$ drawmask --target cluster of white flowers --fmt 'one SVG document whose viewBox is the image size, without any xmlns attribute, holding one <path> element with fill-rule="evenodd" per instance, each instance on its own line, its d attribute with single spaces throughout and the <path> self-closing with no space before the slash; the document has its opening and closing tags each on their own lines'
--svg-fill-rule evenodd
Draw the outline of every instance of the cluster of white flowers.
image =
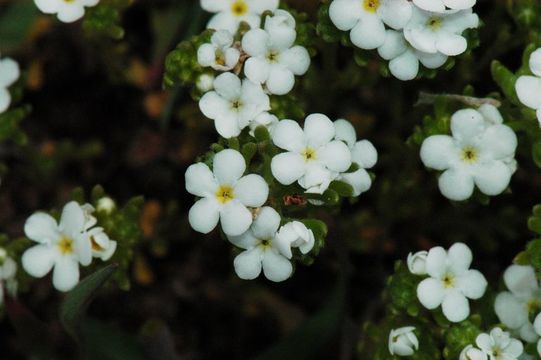
<svg viewBox="0 0 541 360">
<path fill-rule="evenodd" d="M 243 22 L 247 23 L 252 29 L 260 27 L 261 21 L 261 15 L 266 11 L 274 12 L 278 8 L 279 0 L 201 0 L 201 7 L 208 12 L 215 13 L 207 25 L 208 29 L 227 30 L 231 33 L 236 33 L 240 24 Z"/>
<path fill-rule="evenodd" d="M 25 224 L 24 230 L 27 237 L 38 244 L 25 251 L 22 257 L 22 264 L 25 271 L 33 277 L 41 278 L 53 269 L 53 286 L 60 291 L 70 291 L 79 281 L 79 265 L 86 266 L 90 265 L 93 257 L 98 258 L 104 261 L 109 260 L 116 250 L 117 245 L 116 241 L 110 239 L 101 227 L 96 227 L 97 220 L 93 215 L 95 209 L 89 204 L 81 205 L 73 201 L 65 205 L 58 223 L 52 216 L 43 212 L 38 212 L 29 217 Z"/>
<path fill-rule="evenodd" d="M 71 23 L 76 21 L 83 17 L 85 12 L 85 7 L 91 7 L 96 6 L 99 2 L 99 0 L 34 0 L 35 3 L 39 10 L 46 14 L 56 14 L 58 19 L 62 22 L 67 23 Z"/>
<path fill-rule="evenodd" d="M 9 107 L 11 103 L 11 96 L 8 88 L 18 80 L 20 76 L 20 71 L 19 66 L 17 62 L 10 58 L 0 59 L 0 114 L 6 111 Z"/>
<path fill-rule="evenodd" d="M 3 305 L 5 291 L 12 296 L 15 296 L 17 289 L 17 281 L 15 277 L 17 270 L 17 263 L 9 256 L 4 248 L 0 248 L 0 307 Z"/>
<path fill-rule="evenodd" d="M 439 187 L 442 194 L 449 199 L 457 201 L 465 200 L 471 197 L 476 185 L 483 194 L 492 196 L 500 194 L 508 187 L 511 177 L 516 170 L 515 152 L 517 145 L 517 138 L 512 129 L 503 124 L 503 119 L 496 107 L 486 104 L 476 109 L 465 109 L 457 111 L 451 118 L 451 130 L 452 136 L 444 135 L 436 135 L 428 137 L 422 144 L 420 155 L 425 166 L 443 172 L 439 179 Z"/>
<path fill-rule="evenodd" d="M 447 60 L 449 56 L 458 56 L 467 50 L 467 39 L 461 35 L 466 29 L 477 28 L 479 24 L 479 17 L 471 11 L 476 0 L 416 0 L 412 2 L 405 0 L 335 0 L 331 3 L 329 14 L 332 22 L 339 30 L 350 31 L 350 38 L 352 43 L 359 48 L 368 50 L 377 49 L 380 56 L 389 61 L 389 68 L 392 75 L 401 80 L 405 81 L 414 79 L 417 75 L 419 70 L 419 63 L 430 69 L 440 68 Z"/>
<path fill-rule="evenodd" d="M 472 345 L 469 345 L 463 349 L 459 357 L 459 360 L 496 360 L 500 359 L 511 360 L 518 360 L 523 353 L 523 346 L 522 342 L 511 337 L 509 333 L 504 331 L 501 328 L 497 327 L 492 329 L 489 334 L 485 333 L 479 334 L 476 339 L 477 348 Z"/>
<path fill-rule="evenodd" d="M 535 110 L 536 110 L 539 122 L 541 123 L 541 54 L 541 48 L 537 48 L 531 55 L 529 59 L 529 66 L 533 75 L 524 75 L 519 77 L 515 84 L 515 88 L 519 99 L 524 105 Z"/>
<path fill-rule="evenodd" d="M 455 243 L 448 251 L 438 246 L 426 251 L 408 255 L 408 269 L 414 274 L 422 276 L 427 275 L 429 276 L 422 280 L 417 287 L 417 296 L 421 304 L 426 308 L 432 310 L 437 308 L 441 305 L 444 316 L 451 322 L 461 322 L 469 316 L 470 310 L 468 299 L 479 299 L 484 295 L 487 285 L 486 279 L 479 271 L 470 269 L 472 258 L 472 253 L 468 246 L 462 243 Z"/>
<path fill-rule="evenodd" d="M 390 331 L 388 343 L 388 348 L 391 355 L 402 356 L 410 356 L 414 354 L 419 348 L 419 342 L 417 337 L 414 332 L 415 327 L 411 326 L 403 327 L 398 329 L 394 329 Z"/>
</svg>

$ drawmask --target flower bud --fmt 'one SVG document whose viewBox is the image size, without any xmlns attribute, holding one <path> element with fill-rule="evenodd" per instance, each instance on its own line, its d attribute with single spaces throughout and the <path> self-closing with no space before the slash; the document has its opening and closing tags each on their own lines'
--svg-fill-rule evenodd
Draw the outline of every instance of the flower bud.
<svg viewBox="0 0 541 360">
<path fill-rule="evenodd" d="M 415 327 L 410 326 L 408 327 L 403 327 L 395 330 L 391 330 L 389 337 L 389 341 L 388 345 L 390 354 L 400 356 L 409 356 L 413 355 L 416 350 L 418 350 L 419 346 L 418 340 L 414 332 Z"/>
<path fill-rule="evenodd" d="M 103 197 L 98 200 L 97 207 L 97 211 L 100 212 L 104 212 L 108 214 L 112 212 L 115 208 L 116 206 L 115 201 L 108 197 Z"/>
<path fill-rule="evenodd" d="M 428 253 L 427 251 L 420 251 L 414 254 L 410 253 L 407 258 L 407 263 L 409 271 L 413 274 L 418 275 L 426 275 L 426 260 Z"/>
</svg>

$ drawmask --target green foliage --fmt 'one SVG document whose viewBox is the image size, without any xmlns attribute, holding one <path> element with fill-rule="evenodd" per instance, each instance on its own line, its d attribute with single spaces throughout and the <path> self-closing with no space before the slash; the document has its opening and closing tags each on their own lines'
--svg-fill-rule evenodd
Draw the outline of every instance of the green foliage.
<svg viewBox="0 0 541 360">
<path fill-rule="evenodd" d="M 23 44 L 28 34 L 30 28 L 39 12 L 32 0 L 20 0 L 10 4 L 6 11 L 0 14 L 0 35 L 2 51 L 7 51 L 15 48 Z"/>
<path fill-rule="evenodd" d="M 121 25 L 121 15 L 124 10 L 132 4 L 133 0 L 101 0 L 97 6 L 87 8 L 83 23 L 83 27 L 90 36 L 105 36 L 117 40 L 124 38 L 124 30 Z"/>
</svg>

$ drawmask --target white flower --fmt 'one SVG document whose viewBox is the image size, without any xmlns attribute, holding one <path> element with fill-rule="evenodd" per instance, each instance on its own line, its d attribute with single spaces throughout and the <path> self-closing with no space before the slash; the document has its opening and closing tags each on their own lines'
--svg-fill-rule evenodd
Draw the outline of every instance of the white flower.
<svg viewBox="0 0 541 360">
<path fill-rule="evenodd" d="M 84 228 L 85 231 L 89 230 L 89 229 L 97 224 L 97 218 L 93 215 L 95 211 L 95 209 L 91 204 L 87 203 L 80 206 L 83 212 L 85 221 Z"/>
<path fill-rule="evenodd" d="M 17 269 L 17 264 L 12 258 L 8 256 L 4 248 L 0 248 L 0 306 L 2 306 L 4 298 L 4 288 L 12 296 L 14 296 L 16 292 L 17 286 L 17 282 L 15 278 L 16 273 Z"/>
<path fill-rule="evenodd" d="M 249 126 L 250 130 L 250 135 L 253 136 L 255 135 L 255 130 L 258 126 L 262 126 L 266 127 L 270 134 L 273 130 L 276 125 L 279 121 L 279 119 L 274 115 L 267 112 L 264 112 L 259 115 L 251 122 Z"/>
<path fill-rule="evenodd" d="M 292 247 L 299 248 L 302 254 L 306 254 L 312 250 L 315 243 L 315 239 L 312 230 L 308 229 L 304 224 L 298 221 L 294 221 L 288 223 L 281 227 L 276 236 L 275 240 L 276 246 L 284 256 L 291 260 L 292 256 Z"/>
<path fill-rule="evenodd" d="M 329 11 L 330 19 L 337 28 L 343 31 L 350 31 L 350 38 L 353 44 L 358 47 L 364 49 L 373 49 L 377 48 L 383 44 L 385 39 L 385 25 L 396 30 L 400 30 L 407 24 L 411 17 L 412 13 L 412 6 L 410 2 L 406 0 L 335 0 L 331 3 Z"/>
<path fill-rule="evenodd" d="M 197 89 L 203 93 L 205 93 L 214 89 L 214 82 L 215 78 L 213 75 L 209 74 L 203 74 L 198 77 L 196 84 Z"/>
<path fill-rule="evenodd" d="M 253 29 L 246 33 L 242 40 L 242 48 L 250 57 L 245 63 L 244 71 L 247 78 L 256 83 L 265 84 L 267 90 L 272 94 L 283 95 L 291 91 L 295 82 L 295 75 L 299 76 L 305 74 L 310 64 L 310 57 L 308 52 L 303 46 L 293 46 L 296 36 L 294 18 L 284 10 L 277 10 L 274 16 L 266 20 L 265 29 Z"/>
<path fill-rule="evenodd" d="M 460 110 L 451 117 L 451 128 L 452 136 L 444 135 L 436 135 L 428 137 L 422 144 L 420 155 L 425 166 L 434 169 L 444 171 L 439 178 L 439 188 L 443 195 L 452 200 L 459 201 L 466 200 L 472 195 L 475 184 L 483 194 L 494 196 L 502 193 L 508 186 L 512 175 L 516 169 L 514 155 L 517 144 L 517 138 L 514 132 L 508 127 L 502 124 L 503 120 L 497 109 L 491 105 L 483 105 L 478 110 L 468 109 Z"/>
<path fill-rule="evenodd" d="M 235 75 L 231 73 L 224 73 L 215 78 L 214 84 L 214 91 L 206 92 L 199 102 L 199 106 L 203 114 L 214 121 L 217 132 L 225 138 L 231 138 L 239 135 L 242 129 L 248 126 L 257 116 L 266 111 L 270 110 L 270 101 L 268 95 L 266 95 L 261 86 L 246 79 L 242 81 Z"/>
<path fill-rule="evenodd" d="M 414 79 L 417 75 L 419 71 L 419 63 L 429 69 L 435 69 L 440 67 L 446 63 L 448 56 L 438 52 L 434 53 L 425 53 L 414 48 L 406 41 L 402 32 L 391 30 L 387 30 L 386 34 L 385 41 L 378 49 L 379 55 L 384 59 L 389 61 L 389 69 L 392 75 L 398 79 L 404 81 L 408 81 Z"/>
<path fill-rule="evenodd" d="M 340 119 L 334 122 L 335 132 L 335 140 L 340 140 L 346 143 L 351 152 L 351 160 L 358 165 L 359 169 L 351 173 L 342 173 L 335 179 L 343 181 L 352 186 L 353 190 L 353 196 L 357 196 L 369 190 L 372 184 L 372 180 L 366 169 L 370 169 L 377 163 L 378 155 L 377 151 L 371 142 L 367 140 L 363 140 L 357 141 L 357 136 L 353 126 L 348 120 Z"/>
<path fill-rule="evenodd" d="M 482 297 L 485 292 L 487 284 L 485 277 L 478 271 L 469 269 L 472 261 L 472 254 L 470 249 L 464 243 L 455 243 L 447 252 L 441 247 L 434 247 L 428 253 L 426 261 L 426 270 L 429 276 L 420 283 L 417 288 L 417 295 L 419 300 L 424 307 L 431 310 L 435 309 L 441 305 L 443 313 L 448 320 L 452 322 L 459 322 L 465 320 L 469 315 L 470 311 L 468 299 L 478 299 Z"/>
<path fill-rule="evenodd" d="M 483 352 L 483 351 L 473 347 L 472 345 L 467 345 L 462 351 L 459 356 L 459 360 L 487 360 L 487 354 Z"/>
<path fill-rule="evenodd" d="M 260 28 L 261 16 L 265 11 L 274 11 L 278 8 L 279 0 L 201 0 L 201 7 L 205 10 L 212 13 L 216 13 L 207 24 L 207 28 L 219 30 L 227 30 L 234 34 L 237 32 L 240 22 L 247 22 L 251 28 Z"/>
<path fill-rule="evenodd" d="M 296 121 L 288 120 L 282 120 L 275 127 L 272 134 L 272 140 L 277 147 L 288 151 L 272 157 L 271 170 L 274 177 L 283 185 L 289 185 L 297 181 L 308 192 L 323 193 L 338 174 L 347 170 L 351 165 L 351 153 L 348 147 L 342 141 L 334 140 L 335 130 L 333 123 L 328 117 L 322 114 L 312 114 L 306 118 L 303 130 Z"/>
<path fill-rule="evenodd" d="M 233 47 L 234 37 L 228 30 L 218 30 L 211 36 L 211 43 L 202 44 L 198 49 L 197 55 L 198 63 L 204 67 L 211 67 L 216 70 L 221 71 L 227 71 L 233 69 L 238 63 L 240 56 L 240 51 Z"/>
<path fill-rule="evenodd" d="M 6 111 L 11 103 L 11 96 L 8 87 L 17 81 L 20 76 L 20 71 L 19 66 L 17 62 L 10 58 L 0 59 L 0 114 Z"/>
<path fill-rule="evenodd" d="M 443 13 L 438 13 L 428 12 L 414 7 L 412 17 L 409 23 L 404 27 L 404 35 L 408 42 L 415 48 L 423 52 L 432 54 L 439 53 L 450 56 L 456 56 L 467 50 L 467 40 L 461 35 L 466 29 L 479 27 L 479 19 L 477 15 L 473 13 L 471 9 L 458 11 L 447 11 Z"/>
<path fill-rule="evenodd" d="M 483 333 L 477 336 L 476 343 L 479 348 L 488 355 L 490 360 L 517 360 L 519 356 L 523 353 L 523 344 L 518 340 L 511 337 L 509 333 L 502 331 L 502 329 L 497 327 L 491 330 L 490 334 Z"/>
<path fill-rule="evenodd" d="M 261 176 L 253 174 L 243 176 L 246 169 L 246 164 L 244 158 L 238 151 L 227 149 L 216 154 L 213 160 L 213 170 L 211 171 L 208 166 L 202 163 L 193 164 L 187 170 L 185 176 L 186 188 L 188 192 L 201 198 L 191 208 L 189 212 L 189 221 L 193 229 L 202 233 L 210 233 L 220 221 L 225 234 L 231 236 L 237 236 L 247 231 L 252 223 L 252 213 L 246 207 L 258 208 L 266 202 L 269 190 L 268 186 Z"/>
<path fill-rule="evenodd" d="M 538 336 L 541 336 L 541 313 L 536 316 L 536 317 L 533 324 L 534 328 L 535 331 Z M 540 339 L 537 343 L 537 350 L 539 355 L 541 356 L 541 341 Z"/>
<path fill-rule="evenodd" d="M 75 22 L 84 16 L 85 11 L 85 7 L 91 7 L 98 4 L 100 0 L 34 0 L 35 3 L 39 10 L 47 14 L 57 14 L 58 19 L 63 22 L 68 23 Z"/>
<path fill-rule="evenodd" d="M 89 238 L 91 243 L 92 253 L 93 257 L 99 258 L 103 261 L 109 260 L 113 255 L 116 250 L 117 246 L 117 242 L 110 239 L 108 235 L 105 233 L 103 228 L 99 227 L 95 227 L 88 232 Z"/>
<path fill-rule="evenodd" d="M 79 282 L 79 264 L 86 266 L 90 264 L 92 256 L 91 251 L 91 245 L 85 227 L 85 214 L 80 205 L 75 202 L 70 202 L 64 206 L 59 224 L 54 218 L 44 212 L 37 212 L 26 221 L 24 229 L 26 236 L 39 244 L 25 251 L 22 257 L 22 264 L 25 271 L 34 277 L 42 278 L 54 267 L 53 274 L 53 286 L 60 291 L 69 291 Z"/>
<path fill-rule="evenodd" d="M 414 354 L 419 348 L 419 343 L 417 337 L 414 332 L 415 328 L 416 327 L 410 326 L 404 327 L 394 330 L 396 329 L 391 330 L 389 335 L 388 346 L 389 351 L 391 355 L 404 356 L 410 356 Z"/>
<path fill-rule="evenodd" d="M 447 8 L 457 10 L 462 10 L 472 8 L 476 4 L 476 0 L 413 0 L 413 3 L 418 7 L 422 9 L 427 11 L 438 12 L 444 12 Z"/>
<path fill-rule="evenodd" d="M 99 212 L 103 212 L 108 214 L 112 212 L 116 207 L 114 200 L 109 197 L 103 197 L 98 200 L 97 205 L 97 211 Z"/>
<path fill-rule="evenodd" d="M 538 338 L 533 326 L 529 319 L 530 312 L 541 309 L 541 290 L 538 283 L 534 269 L 530 266 L 512 265 L 504 272 L 503 278 L 505 285 L 510 290 L 498 294 L 495 300 L 494 309 L 500 321 L 509 328 L 519 333 L 522 339 L 528 342 L 535 342 Z"/>
<path fill-rule="evenodd" d="M 526 75 L 519 77 L 515 85 L 516 92 L 519 99 L 524 105 L 537 111 L 537 118 L 541 124 L 541 96 L 538 94 L 541 94 L 541 47 L 532 53 L 529 60 L 530 69 L 534 76 Z"/>
<path fill-rule="evenodd" d="M 409 271 L 413 274 L 419 275 L 423 275 L 427 274 L 426 269 L 426 260 L 428 255 L 428 251 L 420 251 L 414 254 L 409 252 L 407 259 L 407 263 Z"/>
<path fill-rule="evenodd" d="M 276 237 L 277 231 L 280 225 L 280 216 L 272 207 L 263 207 L 249 229 L 240 236 L 228 236 L 228 239 L 235 245 L 245 250 L 235 258 L 234 263 L 235 271 L 241 279 L 250 280 L 257 278 L 262 270 L 266 278 L 272 281 L 278 282 L 286 280 L 291 276 L 293 269 L 291 262 L 280 251 L 276 243 Z"/>
</svg>

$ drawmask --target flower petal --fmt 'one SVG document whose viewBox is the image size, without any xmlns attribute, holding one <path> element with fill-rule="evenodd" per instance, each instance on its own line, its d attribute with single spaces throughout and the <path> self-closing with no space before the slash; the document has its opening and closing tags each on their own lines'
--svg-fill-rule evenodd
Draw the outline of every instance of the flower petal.
<svg viewBox="0 0 541 360">
<path fill-rule="evenodd" d="M 231 236 L 238 236 L 247 231 L 252 223 L 252 216 L 251 212 L 247 209 L 245 205 L 236 200 L 232 200 L 222 207 L 220 211 L 220 217 L 222 229 L 225 234 Z"/>
<path fill-rule="evenodd" d="M 276 210 L 268 206 L 264 206 L 260 211 L 252 225 L 252 230 L 255 236 L 260 239 L 265 239 L 269 240 L 274 238 L 278 229 L 280 225 L 281 220 L 280 216 Z"/>
<path fill-rule="evenodd" d="M 357 137 L 355 129 L 352 124 L 348 121 L 344 119 L 339 119 L 334 122 L 335 132 L 335 139 L 338 140 L 344 141 L 349 147 L 353 147 L 356 143 Z"/>
<path fill-rule="evenodd" d="M 332 140 L 335 135 L 335 131 L 333 123 L 326 115 L 317 113 L 316 114 L 312 114 L 307 117 L 304 124 L 304 133 L 306 137 L 307 143 L 310 147 L 316 149 L 327 144 Z"/>
<path fill-rule="evenodd" d="M 227 112 L 217 117 L 214 122 L 215 128 L 219 135 L 227 139 L 240 135 L 241 131 L 241 125 L 238 116 L 237 116 L 231 112 Z"/>
<path fill-rule="evenodd" d="M 281 120 L 275 127 L 272 134 L 272 140 L 275 145 L 282 149 L 294 152 L 300 153 L 305 145 L 305 136 L 303 131 L 297 122 L 290 120 Z"/>
<path fill-rule="evenodd" d="M 417 296 L 422 305 L 426 308 L 430 310 L 437 308 L 442 302 L 444 298 L 445 292 L 441 281 L 437 281 L 436 279 L 432 278 L 427 278 L 420 282 L 417 288 Z"/>
<path fill-rule="evenodd" d="M 214 199 L 210 198 L 204 198 L 199 200 L 190 208 L 189 213 L 189 222 L 192 228 L 196 231 L 204 234 L 208 234 L 215 228 L 218 223 L 219 219 L 219 214 L 218 205 Z"/>
<path fill-rule="evenodd" d="M 201 111 L 207 118 L 211 119 L 215 119 L 228 112 L 229 111 L 230 103 L 219 95 L 216 91 L 210 91 L 203 95 L 199 102 L 199 107 Z"/>
<path fill-rule="evenodd" d="M 34 0 L 35 5 L 37 6 L 39 10 L 46 14 L 53 14 L 57 13 L 59 9 L 62 4 L 60 0 Z"/>
<path fill-rule="evenodd" d="M 28 218 L 24 226 L 24 231 L 26 236 L 30 239 L 36 242 L 41 243 L 47 243 L 49 244 L 55 240 L 59 237 L 58 226 L 56 220 L 51 216 L 43 212 L 37 212 Z"/>
<path fill-rule="evenodd" d="M 226 30 L 232 33 L 236 33 L 239 25 L 239 22 L 237 18 L 229 12 L 223 11 L 225 12 L 219 12 L 210 19 L 206 27 L 209 29 L 222 30 Z"/>
<path fill-rule="evenodd" d="M 251 228 L 249 230 L 240 235 L 236 236 L 227 236 L 227 239 L 234 245 L 240 248 L 245 249 L 250 249 L 254 247 L 259 243 L 259 239 L 255 236 Z"/>
<path fill-rule="evenodd" d="M 221 12 L 227 10 L 230 5 L 230 3 L 226 1 L 222 0 L 200 0 L 200 5 L 205 11 L 210 12 Z"/>
<path fill-rule="evenodd" d="M 441 0 L 413 0 L 414 4 L 421 9 L 434 12 L 444 12 L 446 9 L 443 1 Z"/>
<path fill-rule="evenodd" d="M 264 275 L 270 280 L 275 282 L 279 282 L 283 281 L 287 279 L 291 276 L 293 270 L 291 262 L 283 256 L 276 251 L 271 250 L 265 252 L 262 263 Z"/>
<path fill-rule="evenodd" d="M 384 24 L 376 14 L 363 16 L 357 24 L 350 32 L 350 39 L 354 45 L 362 49 L 368 50 L 375 49 L 384 44 L 385 40 L 386 32 Z"/>
<path fill-rule="evenodd" d="M 414 51 L 408 50 L 402 54 L 393 59 L 389 63 L 389 69 L 392 75 L 398 79 L 403 81 L 407 81 L 412 80 L 417 76 L 419 69 L 419 61 L 415 55 Z"/>
<path fill-rule="evenodd" d="M 85 221 L 86 223 L 85 215 L 80 205 L 76 201 L 71 201 L 64 206 L 60 220 L 59 227 L 61 231 L 75 239 L 82 233 L 85 227 Z"/>
<path fill-rule="evenodd" d="M 526 323 L 528 322 L 528 313 L 526 309 L 526 304 L 520 301 L 510 292 L 503 292 L 498 294 L 494 303 L 494 310 L 500 321 L 511 329 L 518 329 Z"/>
<path fill-rule="evenodd" d="M 473 194 L 474 186 L 474 181 L 472 177 L 467 173 L 458 169 L 451 168 L 453 169 L 446 170 L 440 177 L 439 180 L 439 188 L 442 194 L 446 197 L 451 200 L 458 201 L 462 201 L 468 199 Z"/>
<path fill-rule="evenodd" d="M 340 30 L 345 31 L 350 30 L 355 27 L 359 20 L 361 16 L 362 11 L 361 4 L 358 0 L 336 0 L 331 3 L 329 10 L 329 15 L 331 20 L 336 27 Z"/>
<path fill-rule="evenodd" d="M 541 98 L 539 95 L 541 92 L 541 78 L 532 76 L 520 76 L 516 82 L 515 87 L 519 100 L 525 105 L 533 109 L 537 109 L 541 107 Z"/>
<path fill-rule="evenodd" d="M 247 280 L 252 280 L 258 277 L 261 272 L 262 264 L 261 257 L 262 259 L 262 251 L 258 248 L 253 248 L 253 249 L 245 251 L 235 257 L 234 262 L 234 266 L 236 274 L 242 279 Z"/>
<path fill-rule="evenodd" d="M 238 151 L 231 149 L 225 149 L 216 154 L 213 160 L 213 172 L 215 177 L 220 185 L 227 185 L 234 186 L 244 173 L 246 169 L 246 164 L 243 156 Z"/>
<path fill-rule="evenodd" d="M 263 205 L 267 200 L 269 192 L 269 188 L 267 184 L 263 178 L 259 175 L 254 174 L 250 174 L 241 178 L 236 184 L 234 190 L 234 194 L 235 198 L 239 200 L 243 204 L 250 207 L 259 207 Z"/>
<path fill-rule="evenodd" d="M 453 291 L 445 295 L 442 305 L 442 309 L 443 313 L 448 320 L 452 322 L 460 322 L 464 320 L 469 316 L 470 310 L 468 301 L 466 297 L 457 291 Z"/>
<path fill-rule="evenodd" d="M 539 289 L 538 283 L 534 269 L 530 266 L 515 265 L 511 265 L 505 270 L 503 278 L 505 284 L 510 291 L 518 296 L 525 297 L 531 296 L 531 294 Z"/>
<path fill-rule="evenodd" d="M 451 119 L 451 129 L 453 136 L 457 139 L 462 142 L 467 141 L 480 134 L 484 130 L 485 126 L 485 122 L 483 117 L 478 111 L 471 109 L 464 109 L 458 111 L 454 113 Z"/>
<path fill-rule="evenodd" d="M 482 297 L 486 291 L 487 283 L 486 279 L 483 274 L 476 270 L 469 270 L 464 274 L 457 278 L 457 286 L 466 297 L 470 299 L 478 299 Z"/>
<path fill-rule="evenodd" d="M 206 164 L 202 163 L 197 163 L 191 165 L 187 170 L 185 174 L 185 180 L 186 190 L 190 193 L 197 196 L 202 197 L 208 197 L 214 195 L 217 189 L 218 185 L 213 173 Z"/>
<path fill-rule="evenodd" d="M 424 66 L 429 69 L 436 69 L 442 66 L 447 62 L 448 56 L 440 53 L 425 53 L 419 50 L 415 50 L 415 55 Z"/>
<path fill-rule="evenodd" d="M 246 53 L 252 57 L 257 57 L 266 55 L 269 49 L 269 37 L 268 33 L 264 30 L 260 29 L 252 29 L 245 34 L 242 39 L 242 48 Z"/>
<path fill-rule="evenodd" d="M 285 66 L 294 74 L 298 76 L 303 75 L 306 73 L 310 65 L 311 60 L 308 52 L 305 47 L 299 46 L 295 46 L 287 50 L 286 50 L 280 54 L 279 61 L 280 64 Z"/>
<path fill-rule="evenodd" d="M 56 289 L 63 292 L 67 292 L 75 287 L 79 281 L 79 266 L 76 260 L 69 256 L 62 256 L 57 259 L 54 267 L 53 274 L 53 284 Z"/>
<path fill-rule="evenodd" d="M 412 16 L 412 6 L 410 2 L 406 0 L 385 0 L 380 2 L 380 6 L 377 11 L 377 13 L 384 23 L 390 27 L 396 30 L 401 30 L 408 23 Z"/>
<path fill-rule="evenodd" d="M 351 158 L 351 152 L 347 146 L 347 145 L 340 141 L 335 140 L 329 143 L 322 148 L 318 150 L 317 155 L 319 160 L 329 169 L 336 172 L 343 172 L 349 169 L 352 163 Z"/>
<path fill-rule="evenodd" d="M 482 104 L 478 109 L 478 110 L 489 123 L 494 125 L 498 125 L 503 123 L 503 118 L 501 114 L 498 109 L 494 105 L 488 104 Z"/>
<path fill-rule="evenodd" d="M 10 58 L 7 58 L 0 60 L 0 87 L 8 87 L 12 85 L 20 76 L 20 70 L 19 66 L 17 62 Z"/>
<path fill-rule="evenodd" d="M 268 10 L 269 11 L 273 12 L 277 9 L 279 4 L 279 0 L 245 0 L 247 1 L 249 5 L 250 11 L 254 12 L 259 15 Z"/>
<path fill-rule="evenodd" d="M 387 60 L 391 60 L 406 52 L 407 46 L 402 32 L 397 31 L 388 29 L 386 33 L 384 44 L 377 48 L 378 53 L 383 59 Z"/>
<path fill-rule="evenodd" d="M 539 77 L 541 77 L 541 48 L 537 48 L 530 56 L 529 63 L 530 71 L 531 69 L 532 73 Z"/>
<path fill-rule="evenodd" d="M 242 84 L 240 78 L 236 75 L 230 72 L 226 72 L 216 77 L 214 83 L 214 87 L 217 93 L 223 98 L 230 101 L 234 101 L 239 99 L 241 95 L 241 90 Z"/>
<path fill-rule="evenodd" d="M 478 347 L 486 352 L 492 352 L 493 347 L 494 343 L 492 339 L 489 334 L 483 333 L 478 335 L 476 339 L 476 343 Z"/>
<path fill-rule="evenodd" d="M 356 197 L 365 192 L 369 190 L 372 184 L 372 180 L 366 170 L 362 169 L 358 169 L 358 170 L 352 173 L 347 173 L 341 174 L 339 179 L 347 183 L 352 186 L 353 190 L 352 196 Z"/>
<path fill-rule="evenodd" d="M 58 10 L 57 16 L 59 20 L 65 23 L 70 23 L 74 22 L 78 20 L 84 16 L 85 11 L 83 6 L 78 4 L 76 5 L 62 4 Z"/>
<path fill-rule="evenodd" d="M 205 43 L 198 48 L 197 53 L 197 60 L 200 65 L 204 67 L 209 67 L 215 63 L 216 59 L 215 47 L 209 43 Z"/>
<path fill-rule="evenodd" d="M 52 247 L 44 245 L 37 245 L 28 249 L 23 253 L 22 258 L 22 265 L 25 271 L 33 277 L 40 278 L 46 275 L 52 268 L 54 264 L 57 253 Z"/>
<path fill-rule="evenodd" d="M 305 173 L 306 169 L 306 165 L 304 160 L 302 156 L 296 153 L 290 152 L 286 152 L 277 155 L 273 157 L 271 163 L 271 167 L 272 175 L 275 177 L 277 181 L 283 185 L 289 185 L 293 183 L 302 177 Z"/>
<path fill-rule="evenodd" d="M 257 57 L 252 57 L 247 59 L 244 66 L 244 72 L 247 78 L 251 81 L 255 83 L 262 84 L 266 82 L 269 77 L 270 70 L 270 66 L 264 59 Z"/>
<path fill-rule="evenodd" d="M 366 140 L 362 140 L 357 142 L 352 150 L 352 161 L 356 162 L 359 166 L 365 169 L 369 169 L 375 166 L 378 160 L 378 154 L 376 149 L 370 141 Z"/>
<path fill-rule="evenodd" d="M 441 279 L 447 270 L 446 266 L 447 262 L 447 252 L 442 247 L 438 246 L 429 250 L 426 260 L 426 272 L 432 277 L 436 278 Z"/>
<path fill-rule="evenodd" d="M 434 135 L 425 139 L 421 147 L 420 154 L 421 159 L 425 166 L 437 170 L 445 170 L 449 168 L 455 159 L 457 150 L 454 141 L 452 137 L 445 135 Z"/>
<path fill-rule="evenodd" d="M 5 88 L 0 88 L 0 114 L 6 111 L 9 107 L 11 103 L 11 95 L 9 91 Z"/>
<path fill-rule="evenodd" d="M 449 33 L 445 33 L 438 36 L 437 40 L 436 45 L 438 51 L 445 55 L 452 56 L 456 56 L 461 54 L 466 51 L 468 45 L 466 40 L 463 36 Z"/>
<path fill-rule="evenodd" d="M 484 194 L 492 196 L 501 194 L 509 185 L 512 174 L 510 169 L 503 161 L 493 161 L 489 163 L 480 164 L 477 168 L 474 174 L 474 179 L 477 186 Z"/>
<path fill-rule="evenodd" d="M 472 253 L 469 247 L 463 243 L 455 243 L 448 249 L 447 255 L 449 266 L 455 275 L 460 275 L 466 272 L 470 267 L 473 258 Z"/>
<path fill-rule="evenodd" d="M 266 86 L 270 93 L 277 95 L 284 95 L 288 93 L 292 90 L 295 82 L 294 74 L 290 70 L 285 67 L 281 65 L 275 65 L 270 67 L 269 76 L 266 83 Z"/>
</svg>

